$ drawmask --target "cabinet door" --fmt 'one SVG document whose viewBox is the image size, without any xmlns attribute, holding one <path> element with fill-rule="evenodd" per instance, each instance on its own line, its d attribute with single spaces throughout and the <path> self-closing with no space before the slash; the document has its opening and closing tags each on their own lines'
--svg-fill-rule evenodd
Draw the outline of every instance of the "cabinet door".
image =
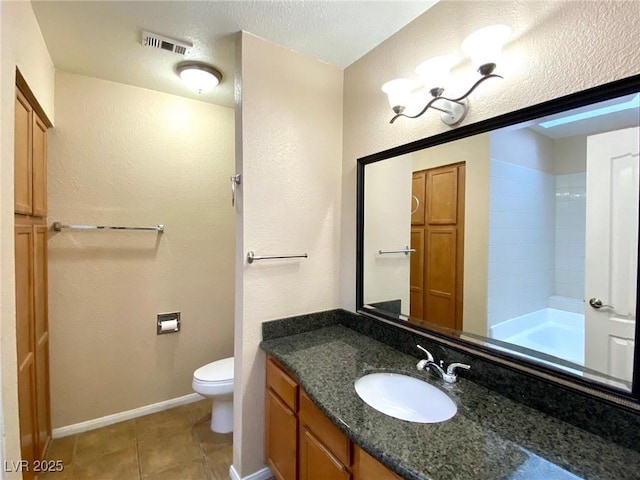
<svg viewBox="0 0 640 480">
<path fill-rule="evenodd" d="M 30 215 L 32 212 L 32 108 L 29 103 L 19 90 L 16 90 L 15 109 L 14 152 L 14 183 L 15 213 Z"/>
<path fill-rule="evenodd" d="M 297 419 L 293 411 L 285 405 L 271 389 L 267 389 L 266 400 L 266 423 L 265 428 L 266 462 L 277 480 L 297 480 L 296 466 L 297 456 Z"/>
<path fill-rule="evenodd" d="M 47 152 L 47 129 L 45 125 L 35 112 L 32 115 L 32 216 L 45 217 L 47 212 L 47 164 L 46 160 Z"/>
<path fill-rule="evenodd" d="M 301 391 L 300 398 L 300 404 L 299 421 L 302 427 L 313 433 L 313 436 L 343 465 L 351 465 L 351 443 L 348 437 L 333 424 L 308 397 L 305 392 Z"/>
<path fill-rule="evenodd" d="M 402 479 L 374 458 L 358 447 L 355 447 L 354 456 L 354 480 L 400 480 Z"/>
<path fill-rule="evenodd" d="M 51 435 L 49 379 L 49 339 L 47 303 L 47 227 L 43 225 L 34 227 L 34 324 L 35 346 L 36 382 L 36 393 L 37 399 L 36 403 L 38 442 L 37 457 L 42 458 Z"/>
<path fill-rule="evenodd" d="M 36 394 L 35 361 L 33 335 L 33 297 L 34 293 L 33 282 L 33 227 L 27 226 L 15 226 L 16 321 L 18 379 L 19 418 L 22 460 L 29 461 L 29 465 L 33 465 L 33 461 L 38 458 L 37 453 L 36 416 L 35 410 Z M 29 472 L 24 472 L 24 479 L 33 478 L 33 474 Z"/>
<path fill-rule="evenodd" d="M 303 428 L 301 433 L 300 444 L 300 480 L 351 480 L 351 475 L 348 469 L 307 429 Z"/>
</svg>

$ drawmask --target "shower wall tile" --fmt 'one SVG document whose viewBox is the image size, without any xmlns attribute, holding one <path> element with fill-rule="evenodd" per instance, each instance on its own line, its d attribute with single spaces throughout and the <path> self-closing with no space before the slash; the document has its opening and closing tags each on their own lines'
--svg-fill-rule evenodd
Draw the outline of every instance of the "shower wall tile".
<svg viewBox="0 0 640 480">
<path fill-rule="evenodd" d="M 555 263 L 555 203 L 556 183 L 553 175 L 531 168 L 493 159 L 491 165 L 489 242 L 488 326 L 547 307 L 548 296 L 553 294 Z"/>
<path fill-rule="evenodd" d="M 556 214 L 555 218 L 556 232 L 555 255 L 555 293 L 560 296 L 582 299 L 584 295 L 585 247 L 586 215 L 586 173 L 556 175 L 556 185 L 555 200 Z"/>
</svg>

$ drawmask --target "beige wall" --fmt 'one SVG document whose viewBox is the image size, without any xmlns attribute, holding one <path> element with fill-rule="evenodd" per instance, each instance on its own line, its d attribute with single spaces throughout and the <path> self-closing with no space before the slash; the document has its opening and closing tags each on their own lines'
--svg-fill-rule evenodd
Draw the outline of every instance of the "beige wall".
<svg viewBox="0 0 640 480">
<path fill-rule="evenodd" d="M 553 144 L 554 150 L 555 169 L 554 174 L 558 175 L 565 174 L 580 173 L 586 171 L 587 146 L 587 135 L 578 135 L 554 140 Z"/>
<path fill-rule="evenodd" d="M 237 109 L 241 119 L 238 134 L 241 143 L 236 168 L 242 169 L 241 204 L 238 208 L 238 220 L 242 225 L 240 250 L 237 254 L 237 274 L 243 277 L 236 304 L 234 419 L 234 469 L 244 478 L 263 467 L 264 371 L 264 355 L 259 349 L 262 321 L 338 307 L 339 292 L 339 246 L 342 124 L 342 73 L 340 69 L 270 43 L 246 33 L 241 34 L 241 58 L 237 62 L 241 72 L 241 95 Z M 262 261 L 248 266 L 244 258 L 249 249 L 259 254 L 308 253 L 308 259 Z"/>
<path fill-rule="evenodd" d="M 417 171 L 465 161 L 465 225 L 464 239 L 463 331 L 485 336 L 486 327 L 489 237 L 490 142 L 488 134 L 482 134 L 418 151 L 413 154 L 413 171 Z"/>
<path fill-rule="evenodd" d="M 161 236 L 153 232 L 71 231 L 49 234 L 49 311 L 51 331 L 51 396 L 53 428 L 61 427 L 192 393 L 192 371 L 206 363 L 233 355 L 234 250 L 234 212 L 230 204 L 229 179 L 234 167 L 234 113 L 232 109 L 89 77 L 57 72 L 56 77 L 56 128 L 49 133 L 49 219 L 66 223 L 126 225 L 165 225 L 166 231 Z M 182 329 L 180 333 L 157 336 L 155 331 L 156 313 L 181 311 Z"/>
<path fill-rule="evenodd" d="M 640 2 L 616 2 L 442 1 L 396 34 L 346 69 L 344 80 L 344 123 L 341 249 L 341 305 L 351 310 L 355 305 L 355 216 L 356 158 L 449 130 L 434 112 L 415 120 L 401 119 L 393 124 L 388 124 L 392 113 L 380 88 L 385 81 L 402 76 L 416 77 L 413 70 L 424 59 L 440 54 L 458 54 L 460 61 L 452 76 L 454 87 L 447 90 L 452 94 L 460 92 L 473 81 L 472 66 L 459 54 L 459 46 L 466 35 L 482 26 L 504 22 L 513 28 L 515 34 L 505 49 L 502 61 L 497 70 L 506 79 L 486 81 L 471 97 L 471 109 L 463 124 L 469 124 L 573 92 L 635 74 L 640 63 L 640 39 L 636 20 L 640 15 Z"/>
<path fill-rule="evenodd" d="M 4 1 L 0 3 L 0 47 L 1 51 L 0 76 L 1 119 L 0 144 L 0 317 L 0 338 L 2 390 L 2 434 L 4 442 L 3 457 L 7 462 L 20 460 L 20 449 L 18 416 L 15 318 L 15 282 L 13 229 L 14 221 L 14 207 L 13 188 L 15 69 L 18 67 L 50 120 L 54 122 L 54 69 L 29 1 L 8 2 Z M 19 474 L 2 473 L 8 478 L 20 478 Z"/>
</svg>

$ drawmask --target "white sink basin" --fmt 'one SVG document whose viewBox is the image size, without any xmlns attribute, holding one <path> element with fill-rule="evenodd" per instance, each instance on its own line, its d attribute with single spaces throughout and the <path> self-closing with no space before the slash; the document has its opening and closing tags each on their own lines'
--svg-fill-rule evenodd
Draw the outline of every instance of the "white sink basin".
<svg viewBox="0 0 640 480">
<path fill-rule="evenodd" d="M 426 382 L 406 375 L 391 373 L 372 373 L 359 378 L 355 383 L 355 389 L 360 398 L 371 407 L 385 414 L 400 419 L 420 423 L 438 423 L 452 418 L 457 413 L 457 406 L 449 396 L 439 389 Z"/>
</svg>

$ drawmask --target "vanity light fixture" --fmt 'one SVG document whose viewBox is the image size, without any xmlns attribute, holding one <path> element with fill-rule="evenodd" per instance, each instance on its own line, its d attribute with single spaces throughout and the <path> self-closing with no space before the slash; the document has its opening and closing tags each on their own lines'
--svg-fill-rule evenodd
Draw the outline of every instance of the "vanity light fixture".
<svg viewBox="0 0 640 480">
<path fill-rule="evenodd" d="M 416 73 L 420 79 L 419 83 L 410 79 L 402 78 L 389 81 L 382 86 L 382 91 L 386 93 L 395 115 L 389 122 L 393 123 L 398 117 L 418 118 L 430 108 L 441 112 L 441 120 L 446 124 L 452 126 L 457 124 L 463 120 L 468 110 L 468 103 L 467 98 L 481 83 L 490 78 L 504 78 L 499 75 L 493 73 L 500 58 L 502 47 L 510 35 L 511 29 L 504 25 L 492 25 L 477 30 L 469 35 L 462 43 L 461 50 L 471 58 L 472 62 L 481 76 L 464 95 L 457 98 L 448 98 L 443 96 L 444 88 L 448 79 L 450 70 L 454 63 L 453 58 L 446 56 L 438 56 L 425 61 L 416 67 Z M 414 90 L 420 85 L 429 91 L 432 98 L 420 112 L 415 115 L 410 115 L 403 113 L 410 102 Z"/>
<path fill-rule="evenodd" d="M 182 62 L 176 68 L 176 70 L 181 79 L 185 82 L 190 89 L 195 91 L 200 94 L 207 91 L 211 90 L 221 82 L 222 76 L 221 72 L 212 66 L 201 62 Z"/>
</svg>

